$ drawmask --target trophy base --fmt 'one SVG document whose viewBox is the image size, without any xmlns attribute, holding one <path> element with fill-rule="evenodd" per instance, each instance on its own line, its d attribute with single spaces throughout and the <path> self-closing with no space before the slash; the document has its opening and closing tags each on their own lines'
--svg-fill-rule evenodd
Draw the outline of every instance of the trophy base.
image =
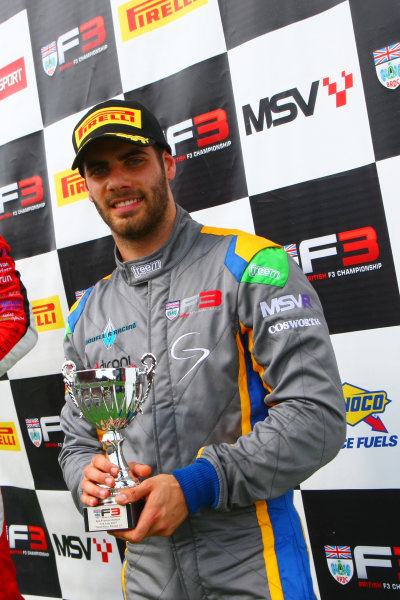
<svg viewBox="0 0 400 600">
<path fill-rule="evenodd" d="M 84 507 L 84 513 L 85 532 L 89 532 L 131 529 L 135 527 L 137 523 L 142 510 L 144 506 L 144 500 L 140 500 L 126 505 L 120 505 L 116 503 L 103 504 L 95 507 Z"/>
</svg>

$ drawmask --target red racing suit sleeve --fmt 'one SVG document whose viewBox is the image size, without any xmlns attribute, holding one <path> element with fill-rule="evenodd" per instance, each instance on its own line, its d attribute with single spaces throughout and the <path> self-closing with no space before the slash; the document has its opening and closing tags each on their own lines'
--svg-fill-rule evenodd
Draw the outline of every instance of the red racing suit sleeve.
<svg viewBox="0 0 400 600">
<path fill-rule="evenodd" d="M 16 270 L 14 261 L 10 254 L 10 247 L 0 235 L 0 377 L 30 350 L 36 345 L 37 335 L 32 310 L 27 297 L 26 289 L 21 281 L 19 272 Z"/>
</svg>

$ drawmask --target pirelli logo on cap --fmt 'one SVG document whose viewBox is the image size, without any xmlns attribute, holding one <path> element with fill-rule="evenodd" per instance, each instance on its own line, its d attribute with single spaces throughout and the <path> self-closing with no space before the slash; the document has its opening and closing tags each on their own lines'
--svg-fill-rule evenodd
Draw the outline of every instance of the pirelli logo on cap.
<svg viewBox="0 0 400 600">
<path fill-rule="evenodd" d="M 208 4 L 208 0 L 132 0 L 118 7 L 122 39 L 124 42 L 161 27 L 184 16 L 190 12 L 202 6 Z"/>
<path fill-rule="evenodd" d="M 141 118 L 141 110 L 137 109 L 129 109 L 118 107 L 107 107 L 96 111 L 89 115 L 80 125 L 75 132 L 75 142 L 78 149 L 80 148 L 89 134 L 100 127 L 111 124 L 130 126 L 141 129 L 142 125 Z"/>
</svg>

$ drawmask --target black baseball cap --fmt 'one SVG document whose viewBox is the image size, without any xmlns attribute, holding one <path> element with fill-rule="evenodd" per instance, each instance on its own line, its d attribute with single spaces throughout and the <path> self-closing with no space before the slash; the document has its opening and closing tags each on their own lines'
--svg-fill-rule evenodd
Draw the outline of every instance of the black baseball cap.
<svg viewBox="0 0 400 600">
<path fill-rule="evenodd" d="M 165 148 L 171 155 L 171 149 L 166 141 L 161 127 L 157 119 L 152 112 L 140 103 L 130 100 L 120 100 L 112 99 L 94 106 L 86 113 L 74 128 L 72 140 L 76 155 L 72 165 L 72 169 L 78 168 L 82 175 L 82 164 L 84 153 L 92 142 L 100 138 L 116 138 L 140 146 L 151 146 L 157 144 Z"/>
</svg>

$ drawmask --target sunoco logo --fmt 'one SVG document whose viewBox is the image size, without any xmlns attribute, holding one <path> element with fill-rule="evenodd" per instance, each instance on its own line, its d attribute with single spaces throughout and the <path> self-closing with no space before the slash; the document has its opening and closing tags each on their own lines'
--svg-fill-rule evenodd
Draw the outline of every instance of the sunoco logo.
<svg viewBox="0 0 400 600">
<path fill-rule="evenodd" d="M 365 389 L 348 383 L 343 383 L 343 389 L 346 406 L 347 422 L 351 427 L 355 427 L 359 425 L 363 422 L 371 428 L 372 432 L 377 432 L 379 435 L 352 437 L 347 437 L 344 447 L 348 449 L 359 448 L 394 447 L 398 445 L 398 435 L 384 435 L 389 433 L 380 416 L 386 409 L 391 400 L 387 398 L 387 392 L 380 390 L 369 391 Z"/>
<path fill-rule="evenodd" d="M 346 403 L 347 419 L 347 423 L 352 426 L 358 425 L 362 420 L 370 425 L 373 430 L 387 432 L 386 428 L 379 417 L 375 415 L 385 412 L 386 406 L 391 402 L 387 397 L 387 393 L 383 390 L 375 391 L 369 391 L 347 383 L 343 383 L 343 390 Z"/>
</svg>

